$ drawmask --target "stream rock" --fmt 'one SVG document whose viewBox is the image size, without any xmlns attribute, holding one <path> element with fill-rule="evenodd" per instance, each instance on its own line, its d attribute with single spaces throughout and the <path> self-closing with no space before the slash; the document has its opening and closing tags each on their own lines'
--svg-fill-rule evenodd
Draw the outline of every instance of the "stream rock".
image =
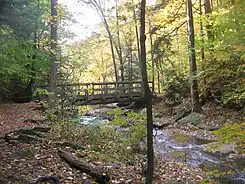
<svg viewBox="0 0 245 184">
<path fill-rule="evenodd" d="M 199 128 L 204 129 L 209 131 L 213 131 L 217 130 L 221 128 L 223 124 L 225 124 L 227 120 L 224 116 L 221 116 L 216 119 L 211 121 L 205 122 L 207 123 L 201 124 L 200 123 Z"/>
<path fill-rule="evenodd" d="M 224 144 L 218 147 L 213 151 L 215 152 L 219 152 L 223 154 L 228 155 L 234 153 L 236 154 L 237 152 L 235 148 L 236 147 L 235 143 L 228 143 Z"/>
<path fill-rule="evenodd" d="M 191 102 L 192 101 L 188 100 L 184 102 L 178 106 L 177 105 L 174 109 L 173 107 L 173 114 L 175 118 L 175 121 L 177 121 L 183 118 L 191 113 L 192 107 Z"/>
<path fill-rule="evenodd" d="M 197 125 L 203 122 L 204 118 L 205 117 L 201 114 L 194 112 L 185 117 L 179 120 L 178 123 L 183 124 L 190 124 Z"/>
<path fill-rule="evenodd" d="M 154 128 L 161 129 L 166 127 L 170 125 L 173 120 L 170 118 L 154 118 L 153 120 L 153 124 Z"/>
<path fill-rule="evenodd" d="M 225 155 L 236 154 L 237 154 L 236 147 L 235 143 L 226 143 L 216 147 L 215 144 L 217 144 L 217 142 L 213 143 L 209 143 L 204 146 L 204 150 L 207 151 L 214 153 L 217 153 Z"/>
</svg>

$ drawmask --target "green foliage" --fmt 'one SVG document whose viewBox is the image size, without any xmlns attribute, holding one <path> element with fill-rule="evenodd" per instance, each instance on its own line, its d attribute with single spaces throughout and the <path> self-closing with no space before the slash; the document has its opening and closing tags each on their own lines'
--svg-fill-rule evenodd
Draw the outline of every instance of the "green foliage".
<svg viewBox="0 0 245 184">
<path fill-rule="evenodd" d="M 146 116 L 145 114 L 141 114 L 134 112 L 128 112 L 125 117 L 125 113 L 122 109 L 118 108 L 109 113 L 114 114 L 114 118 L 112 123 L 121 127 L 127 127 L 129 128 L 128 137 L 125 141 L 125 146 L 129 146 L 133 144 L 137 144 L 142 138 L 146 136 Z"/>
<path fill-rule="evenodd" d="M 87 126 L 81 125 L 75 123 L 63 122 L 57 123 L 53 125 L 54 127 L 53 129 L 56 133 L 56 137 L 53 137 L 54 139 L 70 141 L 87 147 L 88 150 L 87 155 L 90 158 L 97 159 L 102 161 L 111 162 L 121 161 L 124 162 L 133 161 L 137 161 L 138 155 L 134 151 L 134 147 L 146 134 L 146 126 L 145 124 L 146 120 L 145 115 L 139 114 L 132 112 L 128 113 L 127 117 L 122 116 L 124 111 L 117 109 L 112 113 L 116 114 L 115 120 L 112 124 L 100 125 L 91 125 Z M 130 130 L 126 131 L 120 131 L 114 126 L 119 124 L 123 127 L 128 126 Z M 127 120 L 132 120 L 132 125 L 127 125 Z"/>
<path fill-rule="evenodd" d="M 239 152 L 244 153 L 245 153 L 245 123 L 235 123 L 233 124 L 228 124 L 221 128 L 221 129 L 214 131 L 214 133 L 219 139 L 218 138 L 219 142 L 216 144 L 221 145 L 225 143 L 230 143 L 235 142 L 236 144 L 236 148 Z"/>
<path fill-rule="evenodd" d="M 228 104 L 232 102 L 233 103 L 242 104 L 240 105 L 244 104 L 245 96 L 245 85 L 241 85 L 241 86 L 239 85 L 238 87 L 225 92 L 223 95 L 223 100 L 222 100 L 224 104 Z"/>
<path fill-rule="evenodd" d="M 220 3 L 215 7 L 210 18 L 204 16 L 204 23 L 212 24 L 212 31 L 215 36 L 215 38 L 211 40 L 205 38 L 203 42 L 201 35 L 198 38 L 198 48 L 199 52 L 203 47 L 205 51 L 205 60 L 200 62 L 200 67 L 204 71 L 200 71 L 200 84 L 201 89 L 210 88 L 214 93 L 218 92 L 222 101 L 224 105 L 228 105 L 244 106 L 245 102 L 244 85 L 245 68 L 243 56 L 245 52 L 244 38 L 245 39 L 242 27 L 244 27 L 245 20 L 245 16 L 243 12 L 245 3 L 239 0 L 234 3 L 228 1 Z"/>
</svg>

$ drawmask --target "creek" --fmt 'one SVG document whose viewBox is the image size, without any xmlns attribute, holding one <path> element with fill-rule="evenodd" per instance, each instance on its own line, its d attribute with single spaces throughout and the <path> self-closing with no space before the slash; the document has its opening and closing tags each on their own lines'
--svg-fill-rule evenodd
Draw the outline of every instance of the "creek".
<svg viewBox="0 0 245 184">
<path fill-rule="evenodd" d="M 161 159 L 170 161 L 173 160 L 181 162 L 186 163 L 193 167 L 199 167 L 206 171 L 219 170 L 222 172 L 232 171 L 232 174 L 221 177 L 217 179 L 221 184 L 245 184 L 245 174 L 244 172 L 245 160 L 241 159 L 233 159 L 226 155 L 218 153 L 212 153 L 205 151 L 204 146 L 212 141 L 207 140 L 203 139 L 198 139 L 182 133 L 174 133 L 168 132 L 164 130 L 157 130 L 155 129 L 153 133 L 154 137 L 154 151 Z M 97 123 L 102 125 L 105 123 L 109 123 L 109 120 L 99 116 L 81 116 L 80 119 L 80 123 L 86 125 Z"/>
</svg>

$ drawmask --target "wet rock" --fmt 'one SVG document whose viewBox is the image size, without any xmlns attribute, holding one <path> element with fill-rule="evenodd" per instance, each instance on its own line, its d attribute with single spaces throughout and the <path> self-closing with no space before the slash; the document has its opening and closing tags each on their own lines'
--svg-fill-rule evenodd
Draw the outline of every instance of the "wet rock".
<svg viewBox="0 0 245 184">
<path fill-rule="evenodd" d="M 190 141 L 190 136 L 183 133 L 173 133 L 169 138 L 175 142 L 180 144 L 183 143 L 188 143 L 186 142 Z"/>
<path fill-rule="evenodd" d="M 228 179 L 228 184 L 245 184 L 245 178 L 239 177 L 235 178 L 237 177 L 233 177 Z"/>
<path fill-rule="evenodd" d="M 224 176 L 219 178 L 218 180 L 220 183 L 235 184 L 245 184 L 245 173 L 238 173 L 240 174 L 232 175 L 226 175 Z"/>
<path fill-rule="evenodd" d="M 201 114 L 194 112 L 185 117 L 179 120 L 178 123 L 183 124 L 190 124 L 197 125 L 203 122 L 204 118 L 205 117 Z"/>
<path fill-rule="evenodd" d="M 236 147 L 235 143 L 226 143 L 219 146 L 214 146 L 218 143 L 209 143 L 208 145 L 207 143 L 205 147 L 204 145 L 204 150 L 207 151 L 209 151 L 213 153 L 217 153 L 227 155 L 233 154 L 237 154 Z"/>
<path fill-rule="evenodd" d="M 105 107 L 108 108 L 113 109 L 114 108 L 118 108 L 117 103 L 114 103 L 110 104 L 106 104 Z"/>
<path fill-rule="evenodd" d="M 153 127 L 159 129 L 165 128 L 166 127 L 170 125 L 172 121 L 170 118 L 155 118 L 153 119 L 154 123 L 153 121 Z"/>
<path fill-rule="evenodd" d="M 237 153 L 235 148 L 235 146 L 236 148 L 235 143 L 226 143 L 228 144 L 224 144 L 215 149 L 214 152 L 219 152 L 226 155 L 233 153 Z"/>
</svg>

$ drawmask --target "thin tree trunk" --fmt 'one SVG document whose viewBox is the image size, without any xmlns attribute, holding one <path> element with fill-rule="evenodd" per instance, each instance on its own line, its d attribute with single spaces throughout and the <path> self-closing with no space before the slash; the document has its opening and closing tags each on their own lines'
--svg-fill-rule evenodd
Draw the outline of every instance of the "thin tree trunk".
<svg viewBox="0 0 245 184">
<path fill-rule="evenodd" d="M 209 41 L 213 41 L 214 37 L 213 31 L 213 27 L 212 22 L 210 25 L 209 22 L 206 26 L 207 32 L 207 36 Z M 204 0 L 204 8 L 206 16 L 207 16 L 209 17 L 212 12 L 212 10 L 210 0 Z"/>
<path fill-rule="evenodd" d="M 158 69 L 157 74 L 157 78 L 158 84 L 157 82 L 158 86 L 158 93 L 160 94 L 161 91 L 160 86 L 160 74 Z"/>
<path fill-rule="evenodd" d="M 155 77 L 155 70 L 154 72 L 155 68 L 154 64 L 155 66 L 154 59 L 153 44 L 152 31 L 152 27 L 151 22 L 149 19 L 149 23 L 150 35 L 149 33 L 150 40 L 151 54 L 152 67 L 151 65 L 152 69 L 152 83 L 153 81 L 152 88 L 153 93 L 154 91 Z"/>
<path fill-rule="evenodd" d="M 200 26 L 201 40 L 202 44 L 204 44 L 204 36 L 203 29 L 202 14 L 203 16 L 202 7 L 202 0 L 199 0 L 200 14 Z M 204 64 L 205 55 L 204 50 L 204 46 L 202 46 L 201 51 L 201 55 L 202 67 Z M 203 69 L 204 71 L 204 68 Z"/>
<path fill-rule="evenodd" d="M 114 73 L 116 82 L 117 82 L 119 81 L 117 71 L 116 62 L 114 49 L 113 44 L 113 39 L 110 31 L 109 26 L 105 18 L 104 17 L 104 21 L 106 28 L 109 38 L 111 51 L 112 55 L 113 64 L 114 68 Z"/>
<path fill-rule="evenodd" d="M 92 4 L 96 9 L 104 24 L 106 30 L 108 34 L 110 45 L 110 47 L 112 55 L 113 66 L 114 68 L 114 73 L 116 82 L 120 81 L 118 79 L 118 77 L 116 64 L 115 51 L 114 53 L 113 39 L 110 29 L 110 28 L 107 21 L 104 13 L 102 7 L 98 4 L 96 0 L 93 0 L 89 2 L 92 2 Z"/>
<path fill-rule="evenodd" d="M 198 87 L 197 78 L 196 80 L 197 68 L 196 62 L 195 47 L 194 28 L 193 21 L 192 2 L 191 0 L 187 0 L 186 7 L 187 5 L 187 22 L 188 36 L 189 54 L 190 73 L 190 79 L 191 95 L 193 110 L 195 112 L 200 112 L 202 111 L 201 106 L 199 100 Z"/>
<path fill-rule="evenodd" d="M 201 61 L 202 71 L 206 70 L 205 69 L 205 62 L 204 64 L 205 60 L 204 43 L 204 37 L 203 26 L 202 15 L 203 17 L 202 4 L 202 0 L 199 0 L 200 16 L 200 29 L 201 39 L 201 43 L 203 44 L 201 48 Z M 206 83 L 206 81 L 204 77 L 204 86 Z"/>
<path fill-rule="evenodd" d="M 130 35 L 129 46 L 130 58 L 128 62 L 128 71 L 129 69 L 128 76 L 128 80 L 131 81 L 132 81 L 132 74 L 133 70 L 132 72 L 133 57 L 132 43 L 133 43 L 131 32 L 131 26 L 130 29 L 130 33 L 129 37 Z"/>
<path fill-rule="evenodd" d="M 133 14 L 135 26 L 136 41 L 137 46 L 138 58 L 140 61 L 140 47 L 139 34 L 138 30 L 137 19 L 135 9 L 134 7 Z"/>
<path fill-rule="evenodd" d="M 147 163 L 146 180 L 146 184 L 152 184 L 153 176 L 153 171 L 154 167 L 153 165 L 154 161 L 153 142 L 153 128 L 152 109 L 152 97 L 149 86 L 148 81 L 147 73 L 146 60 L 146 49 L 145 42 L 146 38 L 145 31 L 145 6 L 146 2 L 147 1 L 143 0 L 141 2 L 141 12 L 140 21 L 141 25 L 140 30 L 140 48 L 141 52 L 140 53 L 141 65 L 141 69 L 142 81 L 144 89 L 144 95 L 147 108 Z"/>
<path fill-rule="evenodd" d="M 57 43 L 57 0 L 51 0 L 51 14 L 52 18 L 51 27 L 51 64 L 50 77 L 49 84 L 50 90 L 52 94 L 49 95 L 49 104 L 52 104 L 52 102 L 55 96 L 56 91 L 57 75 L 57 66 L 56 62 L 57 58 L 56 59 Z"/>
<path fill-rule="evenodd" d="M 118 51 L 118 55 L 119 59 L 120 67 L 121 81 L 124 81 L 124 69 L 123 62 L 122 51 L 120 39 L 119 23 L 118 7 L 117 0 L 116 1 L 116 19 L 117 31 L 118 45 L 118 49 L 117 49 Z"/>
</svg>

